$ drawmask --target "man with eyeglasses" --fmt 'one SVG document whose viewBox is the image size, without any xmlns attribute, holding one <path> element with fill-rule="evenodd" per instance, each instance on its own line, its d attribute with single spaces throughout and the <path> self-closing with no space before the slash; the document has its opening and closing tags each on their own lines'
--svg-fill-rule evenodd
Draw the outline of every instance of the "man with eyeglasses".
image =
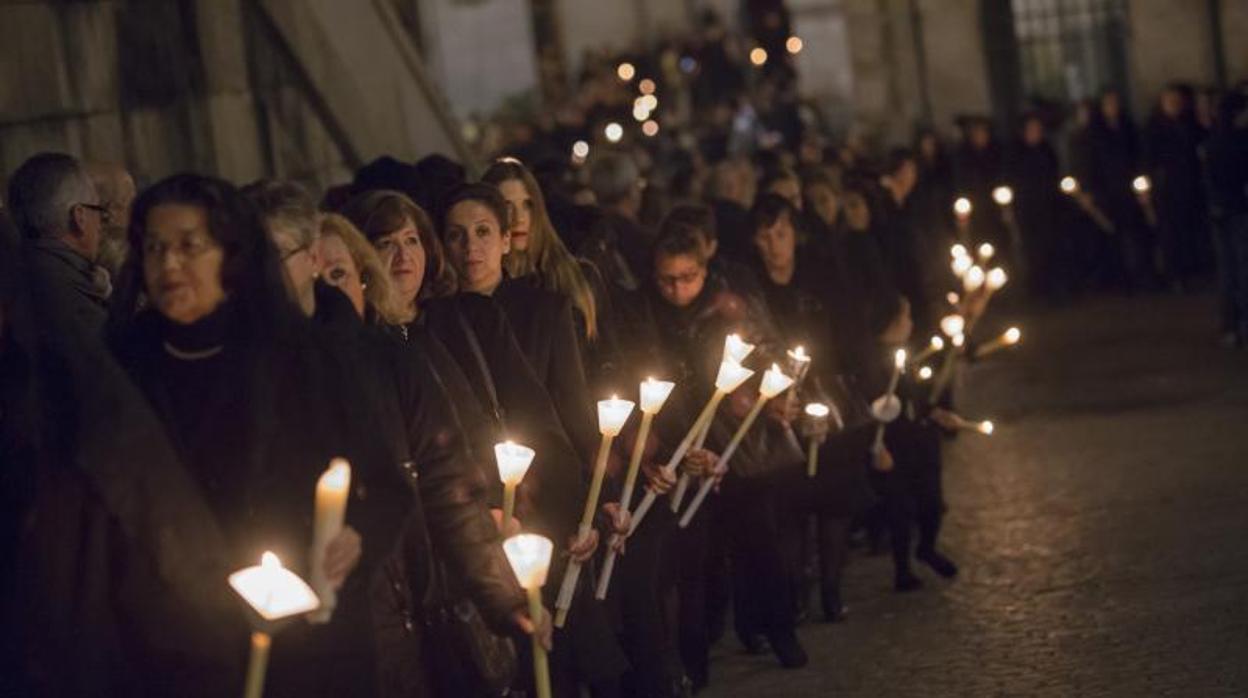
<svg viewBox="0 0 1248 698">
<path fill-rule="evenodd" d="M 109 210 L 102 205 L 87 171 L 75 157 L 61 153 L 41 153 L 27 160 L 13 175 L 8 188 L 8 204 L 14 221 L 23 239 L 23 254 L 35 283 L 34 293 L 46 296 L 46 300 L 68 310 L 85 331 L 97 335 L 101 334 L 107 315 L 107 299 L 111 292 L 109 274 L 96 263 Z"/>
</svg>

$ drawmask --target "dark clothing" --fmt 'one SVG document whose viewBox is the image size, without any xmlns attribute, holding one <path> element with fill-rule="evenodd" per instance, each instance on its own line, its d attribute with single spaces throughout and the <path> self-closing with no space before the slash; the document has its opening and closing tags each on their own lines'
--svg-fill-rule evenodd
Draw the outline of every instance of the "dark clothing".
<svg viewBox="0 0 1248 698">
<path fill-rule="evenodd" d="M 0 476 L 3 514 L 2 645 L 0 693 L 10 695 L 73 696 L 222 695 L 237 691 L 247 639 L 241 608 L 223 579 L 235 566 L 227 553 L 222 533 L 190 475 L 172 450 L 156 417 L 107 352 L 97 331 L 84 324 L 79 301 L 67 300 L 60 271 L 45 265 L 32 266 L 25 282 L 17 281 L 12 258 L 2 261 L 6 284 L 30 293 L 30 302 L 3 297 L 4 331 L 0 346 Z"/>
<path fill-rule="evenodd" d="M 918 213 L 914 199 L 910 198 L 899 205 L 891 194 L 886 194 L 879 215 L 882 220 L 875 228 L 878 232 L 880 249 L 887 269 L 897 290 L 910 301 L 912 318 L 918 331 L 924 334 L 934 322 L 929 316 L 930 301 L 927 297 L 922 271 L 919 263 L 917 240 L 919 234 Z"/>
<path fill-rule="evenodd" d="M 538 287 L 531 278 L 521 279 L 504 279 L 492 296 L 506 315 L 509 324 L 530 365 L 550 396 L 565 431 L 571 439 L 583 463 L 593 462 L 600 436 L 590 411 L 595 402 L 590 395 L 581 358 L 571 303 L 567 297 Z"/>
<path fill-rule="evenodd" d="M 32 273 L 38 275 L 45 288 L 51 302 L 64 309 L 92 336 L 102 336 L 108 308 L 107 301 L 111 288 L 106 270 L 83 257 L 64 243 L 56 240 L 38 239 L 25 241 L 23 256 Z"/>
<path fill-rule="evenodd" d="M 338 593 L 338 605 L 331 621 L 323 625 L 293 624 L 274 648 L 267 687 L 271 695 L 336 695 L 346 692 L 368 695 L 376 691 L 369 587 L 377 568 L 393 550 L 402 522 L 412 508 L 413 494 L 395 461 L 385 462 L 385 452 L 376 444 L 356 443 L 358 433 L 349 428 L 351 411 L 369 399 L 366 391 L 348 390 L 332 350 L 303 324 L 293 325 L 287 334 L 261 338 L 246 337 L 229 301 L 212 314 L 189 326 L 172 324 L 150 311 L 140 317 L 118 348 L 125 366 L 150 400 L 224 530 L 233 566 L 253 565 L 264 549 L 278 551 L 286 566 L 306 576 L 316 480 L 333 457 L 346 456 L 352 464 L 352 490 L 345 521 L 362 537 L 363 553 L 359 565 Z"/>
<path fill-rule="evenodd" d="M 954 172 L 957 189 L 955 196 L 963 196 L 969 199 L 973 207 L 970 220 L 971 242 L 976 244 L 987 241 L 993 244 L 1002 252 L 1008 251 L 1010 242 L 1005 224 L 1001 216 L 1000 206 L 996 204 L 992 196 L 993 190 L 1003 183 L 1004 173 L 1003 158 L 1000 150 L 994 143 L 983 149 L 976 149 L 967 144 L 958 151 L 954 163 Z"/>
<path fill-rule="evenodd" d="M 1248 128 L 1227 128 L 1215 131 L 1205 146 L 1206 176 L 1211 215 L 1214 231 L 1214 250 L 1217 263 L 1221 304 L 1222 329 L 1224 333 L 1235 333 L 1241 343 L 1248 341 Z"/>
<path fill-rule="evenodd" d="M 748 211 L 735 202 L 723 199 L 714 199 L 711 204 L 716 226 L 717 239 L 719 244 L 717 254 L 729 257 L 739 262 L 746 262 L 755 256 Z"/>
<path fill-rule="evenodd" d="M 1023 249 L 1018 251 L 1025 262 L 1026 278 L 1030 291 L 1042 297 L 1051 297 L 1066 285 L 1061 278 L 1066 261 L 1071 258 L 1066 236 L 1060 224 L 1059 214 L 1062 210 L 1063 200 L 1059 185 L 1061 176 L 1056 152 L 1046 141 L 1032 147 L 1020 142 L 1010 152 L 1008 163 L 1008 180 L 1014 192 L 1015 219 L 1020 230 Z"/>
<path fill-rule="evenodd" d="M 1109 282 L 1118 284 L 1130 291 L 1150 287 L 1155 280 L 1152 254 L 1153 236 L 1132 186 L 1133 179 L 1140 173 L 1139 145 L 1134 126 L 1127 120 L 1114 127 L 1099 121 L 1091 130 L 1091 172 L 1087 188 L 1093 199 L 1114 225 L 1117 256 L 1103 260 L 1102 264 L 1115 266 L 1108 270 Z"/>
<path fill-rule="evenodd" d="M 1148 125 L 1145 147 L 1145 164 L 1153 186 L 1152 195 L 1158 220 L 1158 232 L 1165 274 L 1171 282 L 1183 284 L 1202 269 L 1208 248 L 1205 201 L 1198 148 L 1204 136 L 1199 126 L 1190 118 L 1172 119 L 1157 113 Z"/>
</svg>

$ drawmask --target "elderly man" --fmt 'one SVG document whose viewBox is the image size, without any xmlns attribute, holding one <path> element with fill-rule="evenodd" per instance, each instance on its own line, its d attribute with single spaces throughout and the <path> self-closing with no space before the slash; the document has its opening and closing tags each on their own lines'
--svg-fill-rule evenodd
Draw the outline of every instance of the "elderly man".
<svg viewBox="0 0 1248 698">
<path fill-rule="evenodd" d="M 8 208 L 23 240 L 23 251 L 38 293 L 70 310 L 87 331 L 94 334 L 101 333 L 107 314 L 107 301 L 111 288 L 108 274 L 97 262 L 108 209 L 102 205 L 91 179 L 80 162 L 71 156 L 59 153 L 41 153 L 27 160 L 12 176 L 8 190 Z"/>
<path fill-rule="evenodd" d="M 97 263 L 115 277 L 128 255 L 126 232 L 130 222 L 131 207 L 137 195 L 137 190 L 133 177 L 123 166 L 115 163 L 91 162 L 86 165 L 86 169 L 94 185 L 101 202 L 108 210 Z"/>
</svg>

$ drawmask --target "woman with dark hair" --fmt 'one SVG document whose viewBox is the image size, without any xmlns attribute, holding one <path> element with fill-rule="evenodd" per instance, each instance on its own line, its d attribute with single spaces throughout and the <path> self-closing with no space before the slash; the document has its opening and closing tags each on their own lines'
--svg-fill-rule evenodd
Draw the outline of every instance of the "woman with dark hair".
<svg viewBox="0 0 1248 698">
<path fill-rule="evenodd" d="M 454 190 L 443 203 L 442 235 L 449 259 L 460 279 L 463 291 L 493 298 L 504 311 L 527 360 L 547 389 L 564 427 L 585 464 L 592 462 L 599 439 L 591 414 L 592 401 L 586 380 L 570 303 L 568 297 L 538 287 L 525 280 L 511 277 L 504 268 L 503 259 L 511 251 L 512 237 L 506 223 L 509 219 L 505 199 L 495 187 L 485 184 L 473 184 Z"/>
<path fill-rule="evenodd" d="M 275 649 L 268 684 L 273 695 L 331 695 L 376 692 L 368 589 L 374 566 L 392 551 L 400 523 L 412 506 L 412 492 L 379 445 L 360 442 L 351 424 L 355 394 L 344 389 L 328 351 L 312 334 L 287 293 L 277 255 L 254 208 L 228 182 L 195 175 L 179 175 L 159 182 L 137 199 L 128 238 L 136 254 L 124 269 L 111 311 L 109 335 L 118 358 L 153 406 L 224 532 L 232 568 L 255 564 L 263 550 L 276 551 L 288 567 L 306 576 L 315 483 L 332 458 L 342 456 L 352 461 L 352 493 L 343 532 L 329 542 L 323 554 L 325 576 L 339 594 L 337 610 L 328 624 L 291 626 Z M 238 634 L 239 653 L 245 645 L 245 633 Z"/>
</svg>

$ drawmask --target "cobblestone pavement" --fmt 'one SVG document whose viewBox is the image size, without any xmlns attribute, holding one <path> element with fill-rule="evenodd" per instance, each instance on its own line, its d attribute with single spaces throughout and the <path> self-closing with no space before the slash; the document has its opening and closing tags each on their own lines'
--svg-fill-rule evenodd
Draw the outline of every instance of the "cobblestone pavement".
<svg viewBox="0 0 1248 698">
<path fill-rule="evenodd" d="M 1211 297 L 1091 300 L 1073 309 L 1035 313 L 1023 319 L 1024 343 L 1014 352 L 972 367 L 963 378 L 960 406 L 966 417 L 994 417 L 999 431 L 989 439 L 966 435 L 947 446 L 945 483 L 949 506 L 942 546 L 963 568 L 959 579 L 947 584 L 920 566 L 926 589 L 909 595 L 893 594 L 887 556 L 852 560 L 845 589 L 851 617 L 841 625 L 807 624 L 799 632 L 813 660 L 807 669 L 782 672 L 770 657 L 746 657 L 730 633 L 716 649 L 708 698 L 747 696 L 1213 696 L 1248 695 L 1248 353 L 1220 349 L 1213 340 Z"/>
</svg>

